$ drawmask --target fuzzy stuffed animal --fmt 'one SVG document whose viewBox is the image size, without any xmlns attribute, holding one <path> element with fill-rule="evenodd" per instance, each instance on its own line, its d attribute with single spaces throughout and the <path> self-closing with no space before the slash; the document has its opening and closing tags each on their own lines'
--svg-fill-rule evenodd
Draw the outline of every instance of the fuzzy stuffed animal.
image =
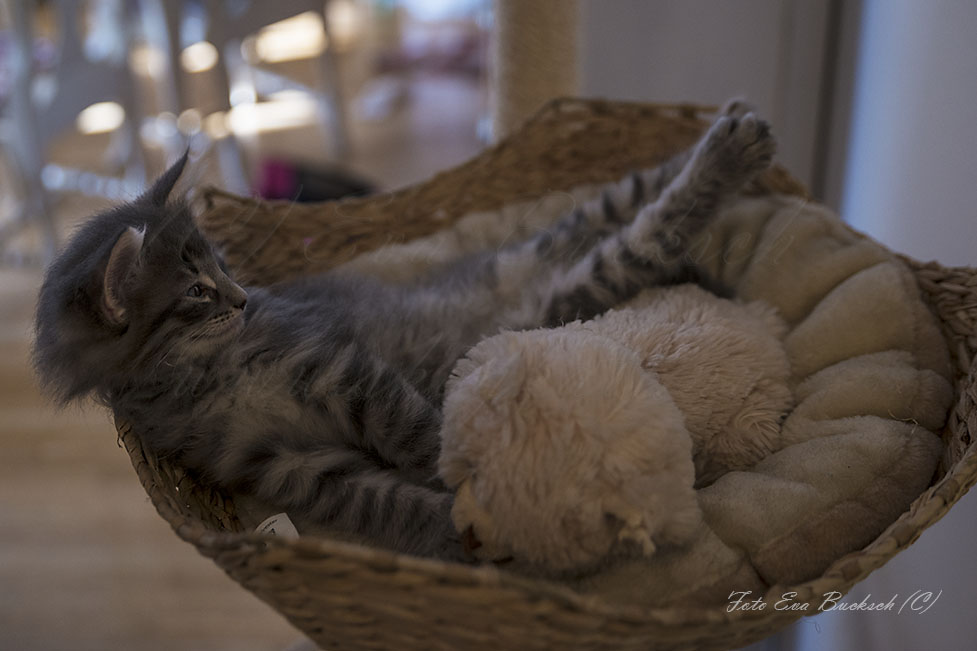
<svg viewBox="0 0 977 651">
<path fill-rule="evenodd" d="M 648 291 L 626 306 L 588 322 L 576 322 L 556 329 L 503 333 L 479 343 L 457 365 L 446 390 L 440 471 L 444 481 L 457 492 L 452 517 L 478 559 L 497 560 L 508 557 L 551 576 L 592 570 L 616 555 L 653 554 L 659 545 L 680 545 L 691 537 L 701 519 L 694 489 L 731 470 L 749 467 L 775 449 L 781 421 L 792 405 L 788 361 L 781 341 L 787 326 L 765 303 L 739 304 L 690 285 Z"/>
</svg>

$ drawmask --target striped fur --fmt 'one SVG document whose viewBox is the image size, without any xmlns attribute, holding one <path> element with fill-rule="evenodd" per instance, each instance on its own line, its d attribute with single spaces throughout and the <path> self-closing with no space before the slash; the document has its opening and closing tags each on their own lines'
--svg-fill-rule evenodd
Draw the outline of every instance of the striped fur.
<svg viewBox="0 0 977 651">
<path fill-rule="evenodd" d="M 248 493 L 289 512 L 298 523 L 328 527 L 340 535 L 408 553 L 457 559 L 463 555 L 450 519 L 451 498 L 436 474 L 443 389 L 456 360 L 480 339 L 504 329 L 534 328 L 594 316 L 648 286 L 691 279 L 697 272 L 683 256 L 690 243 L 714 215 L 720 203 L 769 162 L 774 148 L 766 126 L 751 114 L 732 114 L 721 117 L 695 148 L 658 169 L 637 173 L 606 187 L 599 198 L 572 211 L 548 231 L 526 241 L 459 262 L 410 287 L 390 287 L 366 278 L 335 273 L 268 288 L 241 289 L 230 279 L 216 254 L 195 228 L 185 205 L 166 199 L 181 170 L 170 170 L 142 200 L 97 217 L 79 232 L 47 274 L 39 303 L 34 363 L 44 384 L 62 402 L 91 393 L 133 422 L 153 451 L 228 489 Z M 140 240 L 127 231 L 146 227 L 139 255 L 124 269 L 106 277 L 106 260 L 130 260 L 118 247 Z M 108 291 L 115 311 L 101 309 Z"/>
</svg>

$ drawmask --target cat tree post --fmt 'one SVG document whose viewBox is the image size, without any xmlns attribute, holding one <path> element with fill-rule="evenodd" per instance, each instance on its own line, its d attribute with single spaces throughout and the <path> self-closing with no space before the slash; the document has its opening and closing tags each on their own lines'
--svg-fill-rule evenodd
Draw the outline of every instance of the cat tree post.
<svg viewBox="0 0 977 651">
<path fill-rule="evenodd" d="M 577 30 L 578 0 L 494 0 L 495 19 L 492 54 L 492 113 L 493 139 L 498 140 L 510 133 L 551 98 L 578 94 L 578 65 Z"/>
</svg>

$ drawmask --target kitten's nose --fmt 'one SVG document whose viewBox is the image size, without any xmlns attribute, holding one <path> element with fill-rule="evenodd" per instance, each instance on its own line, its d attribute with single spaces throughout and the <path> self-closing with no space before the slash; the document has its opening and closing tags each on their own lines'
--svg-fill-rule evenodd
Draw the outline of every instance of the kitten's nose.
<svg viewBox="0 0 977 651">
<path fill-rule="evenodd" d="M 233 283 L 232 290 L 228 297 L 230 305 L 237 309 L 244 310 L 247 303 L 247 292 L 237 285 Z"/>
</svg>

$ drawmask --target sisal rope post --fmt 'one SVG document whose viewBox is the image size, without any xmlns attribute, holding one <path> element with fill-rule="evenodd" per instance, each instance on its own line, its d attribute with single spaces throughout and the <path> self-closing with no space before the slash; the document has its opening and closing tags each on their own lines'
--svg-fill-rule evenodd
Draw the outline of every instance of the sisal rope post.
<svg viewBox="0 0 977 651">
<path fill-rule="evenodd" d="M 577 36 L 578 0 L 494 0 L 495 21 L 492 46 L 492 76 L 491 80 L 493 137 L 497 142 L 512 132 L 551 99 L 578 94 L 578 57 Z"/>
</svg>

